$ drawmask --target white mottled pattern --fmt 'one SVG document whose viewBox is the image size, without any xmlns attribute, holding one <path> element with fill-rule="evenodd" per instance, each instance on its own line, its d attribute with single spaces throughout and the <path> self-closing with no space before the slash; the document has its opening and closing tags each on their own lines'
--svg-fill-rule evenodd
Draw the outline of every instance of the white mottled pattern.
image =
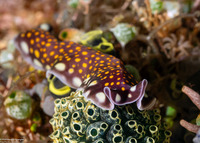
<svg viewBox="0 0 200 143">
<path fill-rule="evenodd" d="M 130 89 L 131 93 L 132 92 L 136 91 L 136 85 L 132 87 Z"/>
<path fill-rule="evenodd" d="M 55 68 L 59 71 L 64 71 L 66 69 L 66 65 L 63 63 L 57 63 L 55 66 Z"/>
<path fill-rule="evenodd" d="M 52 68 L 48 65 L 47 64 L 45 68 L 48 70 Z"/>
<path fill-rule="evenodd" d="M 116 93 L 115 102 L 117 102 L 121 101 L 121 97 L 118 93 L 117 95 Z"/>
<path fill-rule="evenodd" d="M 128 98 L 132 98 L 132 95 L 130 94 L 128 94 Z"/>
<path fill-rule="evenodd" d="M 72 80 L 73 85 L 77 87 L 79 87 L 82 83 L 81 79 L 77 77 L 74 77 Z"/>
<path fill-rule="evenodd" d="M 106 98 L 105 94 L 102 92 L 100 92 L 95 95 L 98 101 L 98 102 L 102 103 L 105 102 Z"/>
<path fill-rule="evenodd" d="M 71 67 L 68 71 L 69 75 L 70 74 L 74 73 L 74 69 L 72 68 Z"/>
<path fill-rule="evenodd" d="M 43 67 L 41 63 L 41 62 L 36 59 L 33 60 L 33 61 L 35 65 L 41 68 Z"/>
<path fill-rule="evenodd" d="M 23 41 L 20 43 L 20 44 L 22 51 L 26 54 L 30 53 L 29 52 L 29 48 L 27 43 Z"/>
</svg>

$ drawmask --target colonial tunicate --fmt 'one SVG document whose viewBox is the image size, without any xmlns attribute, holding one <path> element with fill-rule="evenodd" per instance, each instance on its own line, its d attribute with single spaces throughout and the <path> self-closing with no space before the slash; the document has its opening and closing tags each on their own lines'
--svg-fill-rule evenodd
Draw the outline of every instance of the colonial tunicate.
<svg viewBox="0 0 200 143">
<path fill-rule="evenodd" d="M 54 143 L 61 142 L 72 142 L 79 143 L 83 142 L 94 143 L 138 143 L 142 142 L 147 143 L 169 143 L 170 141 L 171 132 L 168 130 L 166 130 L 164 122 L 162 122 L 159 109 L 157 109 L 150 111 L 142 111 L 138 110 L 135 104 L 131 104 L 122 106 L 117 106 L 112 110 L 104 110 L 98 107 L 91 102 L 86 100 L 80 91 L 70 93 L 72 94 L 67 97 L 55 100 L 55 113 L 53 117 L 50 121 L 54 131 L 50 136 Z"/>
</svg>

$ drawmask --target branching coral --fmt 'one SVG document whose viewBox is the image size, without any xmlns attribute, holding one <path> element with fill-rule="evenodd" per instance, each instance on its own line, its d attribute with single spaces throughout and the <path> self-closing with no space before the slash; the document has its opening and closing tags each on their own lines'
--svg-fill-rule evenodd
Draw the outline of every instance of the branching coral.
<svg viewBox="0 0 200 143">
<path fill-rule="evenodd" d="M 167 58 L 171 59 L 171 62 L 174 62 L 182 60 L 184 58 L 189 55 L 188 51 L 186 50 L 192 48 L 192 44 L 191 46 L 190 41 L 185 41 L 185 38 L 182 34 L 179 39 L 175 34 L 171 34 L 170 37 L 165 37 L 163 40 L 163 46 L 161 47 L 163 51 L 167 57 Z"/>
<path fill-rule="evenodd" d="M 197 107 L 199 110 L 200 108 L 200 95 L 196 92 L 190 88 L 186 86 L 183 86 L 182 90 L 191 100 Z M 200 126 L 192 124 L 182 119 L 180 122 L 181 126 L 182 126 L 187 129 L 187 130 L 192 132 L 197 133 L 200 128 Z"/>
</svg>

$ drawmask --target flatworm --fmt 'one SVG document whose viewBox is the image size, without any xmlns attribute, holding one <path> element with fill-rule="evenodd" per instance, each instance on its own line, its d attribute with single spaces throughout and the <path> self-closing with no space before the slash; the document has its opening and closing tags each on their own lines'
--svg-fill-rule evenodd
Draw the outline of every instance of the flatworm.
<svg viewBox="0 0 200 143">
<path fill-rule="evenodd" d="M 17 48 L 26 61 L 37 69 L 44 70 L 46 71 L 47 77 L 52 74 L 58 78 L 65 84 L 73 88 L 83 91 L 83 95 L 86 99 L 91 100 L 94 104 L 103 109 L 110 110 L 114 109 L 114 105 L 123 105 L 131 103 L 136 102 L 139 109 L 143 109 L 142 103 L 141 103 L 145 93 L 145 89 L 147 85 L 147 80 L 145 79 L 138 83 L 134 78 L 134 76 L 128 73 L 125 68 L 122 62 L 117 58 L 111 55 L 105 54 L 99 51 L 96 51 L 89 47 L 84 46 L 70 41 L 65 42 L 59 41 L 53 36 L 47 32 L 40 29 L 35 29 L 19 34 L 15 39 L 15 44 Z"/>
</svg>

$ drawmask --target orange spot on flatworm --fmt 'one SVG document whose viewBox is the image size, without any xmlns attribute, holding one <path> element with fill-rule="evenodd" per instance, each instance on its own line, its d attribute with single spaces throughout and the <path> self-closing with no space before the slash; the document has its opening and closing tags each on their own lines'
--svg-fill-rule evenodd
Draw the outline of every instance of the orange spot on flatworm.
<svg viewBox="0 0 200 143">
<path fill-rule="evenodd" d="M 45 63 L 44 59 L 41 59 L 41 62 L 44 63 Z"/>
<path fill-rule="evenodd" d="M 52 45 L 50 43 L 46 43 L 46 47 L 48 47 Z"/>
<path fill-rule="evenodd" d="M 65 45 L 65 42 L 60 42 L 61 45 Z"/>
<path fill-rule="evenodd" d="M 50 54 L 50 56 L 53 56 L 54 55 L 54 51 L 51 51 Z"/>
<path fill-rule="evenodd" d="M 43 41 L 42 40 L 41 45 L 45 45 L 45 41 Z"/>
<path fill-rule="evenodd" d="M 76 47 L 76 50 L 80 50 L 82 48 L 80 47 Z"/>
<path fill-rule="evenodd" d="M 39 32 L 35 32 L 35 36 L 39 35 Z"/>
<path fill-rule="evenodd" d="M 101 58 L 97 57 L 96 56 L 96 60 L 99 60 Z"/>
<path fill-rule="evenodd" d="M 88 66 L 86 65 L 88 64 L 84 63 L 81 65 L 85 68 Z"/>
<path fill-rule="evenodd" d="M 34 40 L 32 39 L 31 38 L 30 42 L 33 46 L 34 43 Z"/>
<path fill-rule="evenodd" d="M 84 52 L 83 50 L 82 55 L 87 55 L 88 54 L 85 50 Z"/>
<path fill-rule="evenodd" d="M 32 34 L 29 32 L 27 34 L 28 39 L 29 38 L 30 38 Z"/>
<path fill-rule="evenodd" d="M 40 40 L 41 39 L 37 37 L 36 40 L 36 42 L 39 42 Z"/>
<path fill-rule="evenodd" d="M 59 49 L 59 51 L 61 54 L 64 50 L 65 49 Z"/>
<path fill-rule="evenodd" d="M 57 59 L 59 55 L 55 55 L 54 58 Z"/>
<path fill-rule="evenodd" d="M 69 53 L 73 53 L 73 50 L 71 49 L 70 48 Z"/>
<path fill-rule="evenodd" d="M 115 76 L 111 75 L 110 78 L 111 79 Z"/>
<path fill-rule="evenodd" d="M 46 40 L 49 42 L 50 42 L 53 40 L 51 39 Z"/>
<path fill-rule="evenodd" d="M 82 73 L 84 71 L 81 69 L 79 69 L 79 73 Z"/>
<path fill-rule="evenodd" d="M 33 53 L 33 48 L 30 48 L 30 53 Z"/>
<path fill-rule="evenodd" d="M 37 50 L 35 50 L 34 53 L 37 58 L 41 57 L 40 56 L 40 52 Z"/>
<path fill-rule="evenodd" d="M 76 58 L 75 61 L 76 62 L 80 62 L 82 60 L 80 58 Z"/>
<path fill-rule="evenodd" d="M 47 56 L 46 52 L 45 54 L 44 52 L 43 57 L 46 58 Z"/>
<path fill-rule="evenodd" d="M 108 81 L 106 84 L 105 82 L 105 86 L 108 86 L 109 85 Z"/>
<path fill-rule="evenodd" d="M 43 34 L 41 34 L 40 37 L 43 38 L 46 36 Z"/>
</svg>

